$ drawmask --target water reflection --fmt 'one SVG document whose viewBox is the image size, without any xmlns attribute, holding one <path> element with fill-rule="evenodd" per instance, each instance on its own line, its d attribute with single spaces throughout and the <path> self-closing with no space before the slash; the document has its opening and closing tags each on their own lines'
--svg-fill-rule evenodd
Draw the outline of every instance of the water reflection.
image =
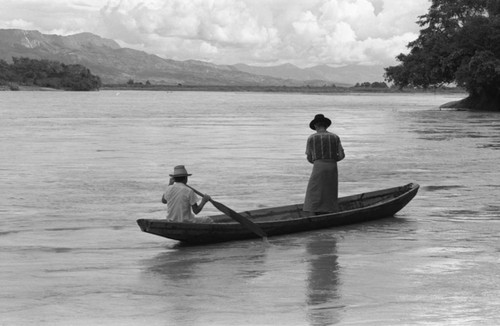
<svg viewBox="0 0 500 326">
<path fill-rule="evenodd" d="M 256 241 L 246 241 L 229 246 L 226 244 L 220 244 L 201 246 L 176 246 L 152 259 L 145 261 L 148 266 L 148 272 L 156 274 L 173 281 L 187 281 L 202 276 L 210 276 L 212 271 L 216 271 L 222 268 L 226 273 L 247 278 L 253 278 L 262 275 L 262 271 L 258 266 L 264 264 L 268 245 Z"/>
<path fill-rule="evenodd" d="M 234 314 L 242 314 L 237 310 L 243 307 L 261 312 L 251 320 L 265 323 L 272 317 L 265 314 L 289 306 L 305 306 L 304 310 L 290 310 L 290 321 L 302 320 L 300 325 L 325 325 L 334 324 L 340 321 L 342 305 L 339 290 L 339 266 L 335 239 L 330 232 L 319 231 L 276 238 L 270 245 L 259 241 L 246 241 L 206 246 L 187 247 L 179 246 L 169 248 L 155 257 L 143 261 L 146 268 L 143 276 L 156 291 L 162 293 L 161 300 L 169 321 L 179 325 L 200 324 L 213 318 L 217 319 L 220 325 L 226 325 L 226 321 L 234 320 Z M 296 282 L 290 283 L 284 279 L 285 275 Z M 246 322 L 241 325 L 251 325 Z"/>
<path fill-rule="evenodd" d="M 143 276 L 154 288 L 154 293 L 161 293 L 160 303 L 166 316 L 165 324 L 179 325 L 210 324 L 217 320 L 222 325 L 227 325 L 241 307 L 263 305 L 262 310 L 266 303 L 262 301 L 262 296 L 256 280 L 263 276 L 267 270 L 265 264 L 267 252 L 269 246 L 260 241 L 244 241 L 239 243 L 199 246 L 180 246 L 171 248 L 151 259 L 143 261 L 146 268 Z"/>
<path fill-rule="evenodd" d="M 152 264 L 149 268 L 149 272 L 163 276 L 175 282 L 186 280 L 188 280 L 194 276 L 196 265 L 206 262 L 200 254 L 193 255 L 192 250 L 190 253 L 190 248 L 184 248 L 184 250 L 178 250 L 174 249 L 160 254 L 149 262 Z"/>
<path fill-rule="evenodd" d="M 338 287 L 339 279 L 338 273 L 339 267 L 336 246 L 336 240 L 327 233 L 307 243 L 306 248 L 309 258 L 309 267 L 307 281 L 307 294 L 308 318 L 311 325 L 329 325 L 334 324 L 340 321 L 339 311 L 339 307 L 335 302 L 339 298 Z"/>
</svg>

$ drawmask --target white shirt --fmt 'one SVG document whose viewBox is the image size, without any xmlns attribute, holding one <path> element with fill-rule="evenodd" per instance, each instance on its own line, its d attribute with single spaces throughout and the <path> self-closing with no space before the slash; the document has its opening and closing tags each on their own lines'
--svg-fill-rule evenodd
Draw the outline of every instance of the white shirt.
<svg viewBox="0 0 500 326">
<path fill-rule="evenodd" d="M 166 191 L 163 196 L 167 203 L 167 219 L 174 222 L 178 222 L 193 221 L 195 217 L 192 211 L 192 205 L 196 204 L 198 200 L 197 196 L 192 189 L 188 188 L 184 183 L 174 183 L 173 185 L 169 185 Z"/>
</svg>

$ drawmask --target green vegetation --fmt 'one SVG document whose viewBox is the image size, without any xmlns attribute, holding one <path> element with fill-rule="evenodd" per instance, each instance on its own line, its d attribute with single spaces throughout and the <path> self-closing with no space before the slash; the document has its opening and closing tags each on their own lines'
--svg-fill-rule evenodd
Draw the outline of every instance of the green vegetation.
<svg viewBox="0 0 500 326">
<path fill-rule="evenodd" d="M 400 87 L 434 87 L 453 83 L 467 90 L 470 96 L 455 105 L 461 107 L 480 109 L 500 110 L 500 0 L 433 0 L 428 13 L 419 17 L 418 24 L 423 28 L 416 40 L 408 44 L 411 53 L 397 56 L 400 65 L 386 68 L 386 79 Z"/>
<path fill-rule="evenodd" d="M 101 81 L 99 77 L 91 74 L 90 70 L 81 65 L 67 65 L 56 61 L 29 59 L 31 58 L 19 58 L 13 57 L 13 64 L 8 64 L 5 60 L 0 60 L 0 85 L 7 85 L 12 90 L 17 90 L 20 86 L 35 86 L 77 91 L 81 91 L 98 90 L 101 86 Z"/>
<path fill-rule="evenodd" d="M 103 90 L 131 90 L 138 91 L 142 90 L 147 91 L 166 91 L 170 92 L 187 91 L 224 92 L 256 92 L 279 93 L 293 93 L 316 94 L 337 94 L 360 93 L 452 93 L 464 93 L 463 89 L 459 88 L 450 88 L 446 87 L 427 89 L 400 89 L 393 87 L 389 88 L 383 87 L 372 87 L 370 82 L 370 87 L 366 87 L 361 84 L 357 87 L 337 87 L 319 86 L 315 87 L 311 86 L 254 86 L 208 85 L 171 85 L 136 82 L 131 83 L 127 82 L 122 84 L 105 84 L 100 88 Z"/>
<path fill-rule="evenodd" d="M 384 82 L 374 82 L 372 83 L 368 82 L 364 82 L 362 83 L 355 83 L 357 84 L 353 87 L 360 88 L 388 88 L 388 85 Z"/>
</svg>

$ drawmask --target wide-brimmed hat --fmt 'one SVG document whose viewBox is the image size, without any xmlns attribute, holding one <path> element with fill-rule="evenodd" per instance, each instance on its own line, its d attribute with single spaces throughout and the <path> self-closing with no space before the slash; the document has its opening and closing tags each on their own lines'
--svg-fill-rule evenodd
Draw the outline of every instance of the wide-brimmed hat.
<svg viewBox="0 0 500 326">
<path fill-rule="evenodd" d="M 174 177 L 179 177 L 190 176 L 193 174 L 188 174 L 188 173 L 184 165 L 179 165 L 174 167 L 174 171 L 172 175 L 171 173 L 169 176 Z"/>
<path fill-rule="evenodd" d="M 327 129 L 331 124 L 331 120 L 327 118 L 322 114 L 317 114 L 313 120 L 311 121 L 309 125 L 311 129 L 316 130 L 315 125 L 315 124 L 319 123 L 323 123 Z"/>
</svg>

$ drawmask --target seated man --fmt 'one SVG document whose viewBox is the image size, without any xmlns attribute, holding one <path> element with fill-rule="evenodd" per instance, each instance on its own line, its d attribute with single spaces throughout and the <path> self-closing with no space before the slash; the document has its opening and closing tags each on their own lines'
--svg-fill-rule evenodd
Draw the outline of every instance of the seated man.
<svg viewBox="0 0 500 326">
<path fill-rule="evenodd" d="M 206 203 L 211 199 L 209 195 L 204 195 L 199 205 L 197 203 L 199 198 L 193 190 L 186 186 L 188 180 L 188 176 L 192 176 L 187 171 L 183 165 L 179 165 L 174 168 L 173 174 L 170 174 L 170 181 L 166 191 L 162 197 L 162 201 L 164 204 L 168 204 L 167 209 L 168 212 L 167 219 L 173 222 L 205 222 L 203 223 L 211 222 L 211 218 L 195 218 L 194 214 L 198 214 L 203 208 Z"/>
</svg>

